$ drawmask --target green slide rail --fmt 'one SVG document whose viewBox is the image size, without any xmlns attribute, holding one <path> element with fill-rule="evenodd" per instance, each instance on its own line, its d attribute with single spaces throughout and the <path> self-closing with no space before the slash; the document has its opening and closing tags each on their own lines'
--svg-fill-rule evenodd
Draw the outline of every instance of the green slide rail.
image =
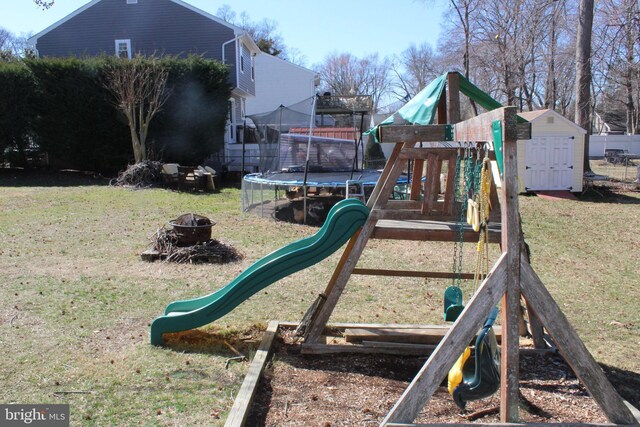
<svg viewBox="0 0 640 427">
<path fill-rule="evenodd" d="M 345 199 L 336 204 L 330 211 L 324 224 L 314 235 L 296 241 L 267 255 L 250 266 L 232 281 L 214 293 L 199 298 L 172 302 L 166 307 L 164 315 L 157 317 L 151 324 L 150 339 L 152 345 L 163 345 L 162 335 L 167 332 L 177 332 L 193 329 L 210 323 L 225 315 L 257 292 L 285 277 L 317 263 L 332 254 L 351 238 L 354 233 L 363 226 L 369 214 L 368 208 L 358 199 Z"/>
</svg>

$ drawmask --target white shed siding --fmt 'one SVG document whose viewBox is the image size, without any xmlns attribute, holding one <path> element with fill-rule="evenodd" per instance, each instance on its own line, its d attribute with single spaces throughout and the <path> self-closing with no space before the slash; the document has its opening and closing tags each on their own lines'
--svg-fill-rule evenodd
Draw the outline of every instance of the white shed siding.
<svg viewBox="0 0 640 427">
<path fill-rule="evenodd" d="M 532 138 L 541 137 L 573 137 L 573 154 L 572 191 L 577 192 L 582 191 L 583 173 L 584 135 L 586 132 L 557 113 L 552 111 L 548 111 L 543 114 L 536 117 L 531 120 L 531 132 Z M 525 191 L 526 182 L 525 178 L 526 170 L 526 148 L 527 140 L 519 140 L 517 145 L 518 155 L 519 187 L 520 191 Z M 526 113 L 522 115 L 526 117 Z"/>
<path fill-rule="evenodd" d="M 301 101 L 314 95 L 316 91 L 316 73 L 305 68 L 267 54 L 261 53 L 255 57 L 255 98 L 247 99 L 246 104 L 246 115 L 263 113 L 272 111 L 281 105 L 288 106 Z"/>
</svg>

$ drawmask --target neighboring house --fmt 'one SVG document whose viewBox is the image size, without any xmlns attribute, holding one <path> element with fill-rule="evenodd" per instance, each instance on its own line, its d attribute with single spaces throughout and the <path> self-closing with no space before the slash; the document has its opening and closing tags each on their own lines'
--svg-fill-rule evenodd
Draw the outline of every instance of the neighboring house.
<svg viewBox="0 0 640 427">
<path fill-rule="evenodd" d="M 531 140 L 518 140 L 517 145 L 518 161 L 519 191 L 568 190 L 574 192 L 582 192 L 583 176 L 583 165 L 585 130 L 553 110 L 547 109 L 520 113 L 517 114 L 531 123 Z"/>
<path fill-rule="evenodd" d="M 238 129 L 243 125 L 247 101 L 256 95 L 255 57 L 261 51 L 246 31 L 180 0 L 93 0 L 29 39 L 40 57 L 94 56 L 106 53 L 128 58 L 138 53 L 147 55 L 158 54 L 185 56 L 189 54 L 198 54 L 211 59 L 217 59 L 230 66 L 229 80 L 233 90 L 229 102 L 229 123 L 225 137 L 226 145 L 240 142 Z"/>
<path fill-rule="evenodd" d="M 593 128 L 592 135 L 623 135 L 627 134 L 626 117 L 624 113 L 615 112 L 601 113 L 596 112 L 594 115 L 593 124 Z"/>
<path fill-rule="evenodd" d="M 256 74 L 255 79 L 255 97 L 246 100 L 246 115 L 260 114 L 273 111 L 282 106 L 290 106 L 308 99 L 311 104 L 312 97 L 316 95 L 317 89 L 320 82 L 320 78 L 318 73 L 280 58 L 265 53 L 261 53 L 255 57 Z M 243 148 L 244 150 L 244 166 L 246 171 L 253 172 L 258 170 L 260 155 L 257 138 L 252 127 L 248 125 L 247 129 L 239 128 L 239 133 L 244 132 L 243 138 L 248 143 L 243 147 L 239 145 L 227 145 L 226 150 L 226 158 L 234 162 L 229 166 L 230 170 L 240 170 L 243 162 Z"/>
<path fill-rule="evenodd" d="M 288 106 L 309 98 L 316 94 L 320 79 L 320 75 L 316 72 L 269 54 L 261 53 L 255 59 L 257 72 L 255 86 L 255 98 L 249 99 L 246 106 L 247 115 L 258 114 L 273 111 L 281 105 Z"/>
</svg>

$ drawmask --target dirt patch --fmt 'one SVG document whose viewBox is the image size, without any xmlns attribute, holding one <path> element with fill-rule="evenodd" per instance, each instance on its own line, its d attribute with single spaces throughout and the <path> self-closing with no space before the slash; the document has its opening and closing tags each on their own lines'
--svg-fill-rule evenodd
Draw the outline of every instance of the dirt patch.
<svg viewBox="0 0 640 427">
<path fill-rule="evenodd" d="M 426 358 L 382 355 L 302 355 L 298 346 L 281 340 L 276 346 L 273 361 L 261 380 L 248 425 L 276 426 L 349 426 L 376 425 L 380 423 L 425 362 Z M 521 359 L 521 400 L 520 415 L 523 422 L 582 422 L 605 423 L 607 419 L 564 361 L 556 355 L 522 354 Z M 460 412 L 443 384 L 415 421 L 424 423 L 431 422 L 455 423 L 470 422 L 499 422 L 499 393 L 489 398 L 468 403 L 466 412 Z"/>
</svg>

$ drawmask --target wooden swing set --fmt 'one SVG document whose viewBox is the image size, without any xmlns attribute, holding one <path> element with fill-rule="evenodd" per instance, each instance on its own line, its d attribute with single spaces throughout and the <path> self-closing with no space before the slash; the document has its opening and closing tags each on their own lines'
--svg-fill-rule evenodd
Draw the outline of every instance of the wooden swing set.
<svg viewBox="0 0 640 427">
<path fill-rule="evenodd" d="M 486 230 L 486 242 L 500 244 L 502 253 L 450 328 L 437 338 L 439 342 L 421 369 L 382 422 L 383 426 L 412 426 L 420 411 L 425 407 L 452 367 L 497 305 L 501 304 L 500 413 L 501 425 L 513 425 L 519 421 L 519 359 L 521 350 L 519 339 L 522 329 L 521 297 L 526 301 L 528 322 L 535 348 L 546 348 L 545 331 L 612 425 L 637 425 L 636 418 L 610 383 L 530 264 L 524 246 L 519 213 L 516 150 L 516 140 L 530 138 L 530 124 L 518 122 L 515 106 L 498 108 L 468 120 L 460 121 L 460 73 L 448 73 L 446 87 L 437 106 L 437 125 L 388 125 L 379 127 L 379 141 L 396 145 L 367 204 L 370 214 L 365 224 L 348 242 L 323 294 L 310 308 L 306 322 L 301 322 L 303 338 L 302 353 L 319 354 L 363 350 L 359 347 L 342 344 L 327 344 L 324 335 L 328 321 L 352 274 L 454 279 L 456 272 L 434 272 L 355 268 L 370 239 L 456 242 L 460 237 L 460 228 L 456 226 L 455 164 L 457 153 L 456 144 L 473 143 L 491 143 L 495 149 L 495 158 L 502 159 L 502 178 L 494 166 L 489 198 L 493 207 Z M 409 160 L 412 167 L 407 200 L 391 199 L 394 188 Z M 478 241 L 479 233 L 466 226 L 462 232 L 465 241 Z M 452 147 L 422 147 L 422 143 L 449 141 Z M 441 189 L 441 173 L 447 170 L 443 193 Z M 272 325 L 268 336 L 272 339 L 277 327 Z M 393 347 L 379 348 L 388 353 L 393 352 Z M 471 280 L 474 275 L 466 273 L 461 276 Z M 372 352 L 371 347 L 361 352 Z"/>
</svg>

